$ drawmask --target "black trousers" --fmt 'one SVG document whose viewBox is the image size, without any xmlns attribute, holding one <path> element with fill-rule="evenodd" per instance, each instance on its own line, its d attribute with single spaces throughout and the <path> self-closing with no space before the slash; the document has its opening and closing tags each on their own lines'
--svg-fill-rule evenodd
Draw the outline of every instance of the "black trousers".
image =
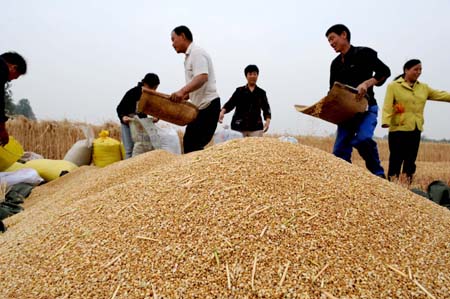
<svg viewBox="0 0 450 299">
<path fill-rule="evenodd" d="M 206 109 L 200 110 L 195 120 L 187 125 L 183 139 L 183 143 L 184 153 L 187 153 L 204 149 L 204 148 L 211 140 L 217 127 L 220 111 L 220 98 L 215 98 L 217 99 L 212 100 L 210 104 Z"/>
<path fill-rule="evenodd" d="M 405 173 L 411 181 L 416 169 L 416 165 L 415 163 L 417 156 L 420 143 L 421 131 L 416 128 L 414 131 L 401 131 L 389 132 L 388 138 L 389 150 L 390 151 L 389 162 L 388 177 L 398 177 L 400 174 L 402 166 L 403 165 L 402 173 Z"/>
</svg>

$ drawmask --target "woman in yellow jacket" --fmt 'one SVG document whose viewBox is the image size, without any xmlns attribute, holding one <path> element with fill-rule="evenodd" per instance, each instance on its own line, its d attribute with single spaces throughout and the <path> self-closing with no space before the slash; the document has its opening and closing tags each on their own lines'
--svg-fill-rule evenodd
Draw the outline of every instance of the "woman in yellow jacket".
<svg viewBox="0 0 450 299">
<path fill-rule="evenodd" d="M 432 89 L 428 85 L 418 81 L 418 79 L 422 71 L 421 61 L 417 59 L 413 59 L 406 62 L 403 68 L 404 73 L 396 78 L 388 85 L 386 93 L 382 115 L 382 128 L 389 128 L 388 140 L 390 153 L 388 175 L 388 179 L 398 178 L 403 164 L 402 173 L 405 173 L 408 179 L 408 183 L 411 183 L 416 169 L 415 161 L 417 157 L 424 120 L 423 113 L 426 101 L 428 100 L 445 101 L 450 102 L 450 93 L 445 91 L 440 91 Z"/>
</svg>

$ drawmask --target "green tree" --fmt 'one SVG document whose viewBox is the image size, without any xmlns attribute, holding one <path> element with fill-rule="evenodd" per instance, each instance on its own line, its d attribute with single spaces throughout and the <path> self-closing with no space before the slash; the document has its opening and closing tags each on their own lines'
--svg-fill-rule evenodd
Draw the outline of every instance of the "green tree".
<svg viewBox="0 0 450 299">
<path fill-rule="evenodd" d="M 9 83 L 8 82 L 5 86 L 5 106 L 6 114 L 10 116 L 13 115 L 22 115 L 32 120 L 36 120 L 36 118 L 29 101 L 28 99 L 22 99 L 16 104 L 14 103 Z"/>
<path fill-rule="evenodd" d="M 7 115 L 11 115 L 14 114 L 15 109 L 15 105 L 12 98 L 12 93 L 10 89 L 10 84 L 8 83 L 6 83 L 5 88 L 5 93 L 4 97 L 5 99 L 5 111 Z"/>
<path fill-rule="evenodd" d="M 19 115 L 23 115 L 29 119 L 34 120 L 36 120 L 36 118 L 28 99 L 21 99 L 15 107 L 15 109 L 14 114 Z"/>
</svg>

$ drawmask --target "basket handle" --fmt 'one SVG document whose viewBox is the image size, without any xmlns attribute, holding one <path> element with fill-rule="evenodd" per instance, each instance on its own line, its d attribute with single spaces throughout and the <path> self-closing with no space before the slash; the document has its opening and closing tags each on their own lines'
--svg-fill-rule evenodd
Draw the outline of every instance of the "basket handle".
<svg viewBox="0 0 450 299">
<path fill-rule="evenodd" d="M 335 85 L 339 87 L 347 90 L 354 94 L 358 94 L 359 93 L 357 89 L 349 85 L 344 84 L 336 81 L 335 83 L 334 81 L 334 85 Z M 368 99 L 367 95 L 363 95 L 365 96 L 362 98 L 364 98 Z"/>
</svg>

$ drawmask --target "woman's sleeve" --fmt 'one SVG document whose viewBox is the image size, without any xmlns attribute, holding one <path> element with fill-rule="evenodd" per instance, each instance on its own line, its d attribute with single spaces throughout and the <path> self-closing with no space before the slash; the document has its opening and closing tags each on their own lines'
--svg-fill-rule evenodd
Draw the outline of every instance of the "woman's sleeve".
<svg viewBox="0 0 450 299">
<path fill-rule="evenodd" d="M 439 101 L 443 101 L 450 102 L 450 93 L 445 91 L 436 90 L 428 86 L 428 99 L 430 100 Z"/>
<path fill-rule="evenodd" d="M 233 110 L 236 106 L 239 96 L 239 88 L 237 88 L 229 100 L 224 104 L 223 109 L 225 109 L 227 113 Z"/>
<path fill-rule="evenodd" d="M 384 125 L 390 126 L 391 122 L 391 118 L 393 113 L 394 98 L 393 85 L 392 83 L 388 85 L 385 96 L 383 108 L 382 113 L 382 126 L 386 126 Z"/>
<path fill-rule="evenodd" d="M 264 120 L 268 119 L 269 117 L 271 120 L 271 111 L 269 103 L 267 97 L 266 93 L 264 91 L 263 96 L 261 106 L 263 112 Z"/>
</svg>

